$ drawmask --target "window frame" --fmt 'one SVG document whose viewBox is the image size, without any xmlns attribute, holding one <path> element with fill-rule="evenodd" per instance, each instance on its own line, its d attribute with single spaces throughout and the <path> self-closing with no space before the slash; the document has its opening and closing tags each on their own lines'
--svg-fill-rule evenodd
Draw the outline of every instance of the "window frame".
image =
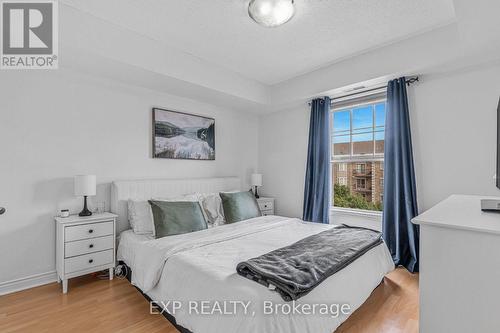
<svg viewBox="0 0 500 333">
<path fill-rule="evenodd" d="M 376 153 L 376 144 L 375 135 L 377 126 L 376 125 L 376 115 L 375 110 L 373 110 L 372 119 L 372 132 L 374 136 L 372 140 L 373 142 L 373 154 L 370 155 L 374 158 L 367 158 L 365 154 L 354 154 L 353 144 L 352 135 L 353 137 L 352 118 L 352 110 L 364 106 L 377 104 L 381 102 L 386 102 L 387 100 L 386 96 L 382 97 L 379 97 L 358 102 L 353 102 L 353 104 L 343 103 L 340 107 L 335 107 L 335 103 L 332 102 L 330 110 L 330 133 L 329 137 L 330 145 L 330 159 L 332 163 L 337 158 L 336 162 L 346 161 L 346 163 L 353 162 L 357 162 L 354 160 L 365 161 L 384 161 L 384 153 Z M 350 110 L 350 127 L 349 131 L 350 141 L 350 156 L 338 155 L 335 158 L 334 147 L 332 152 L 334 122 L 333 115 L 336 112 L 345 112 L 346 110 Z M 353 135 L 359 134 L 358 132 Z M 385 130 L 385 124 L 384 126 L 384 132 Z"/>
<path fill-rule="evenodd" d="M 375 136 L 376 130 L 376 111 L 374 107 L 372 113 L 373 121 L 372 127 L 373 139 L 373 154 L 354 154 L 352 135 L 352 110 L 356 108 L 368 105 L 375 105 L 382 102 L 386 102 L 386 113 L 387 111 L 387 95 L 375 94 L 374 95 L 366 96 L 359 100 L 356 99 L 343 101 L 340 105 L 336 106 L 335 100 L 331 103 L 329 120 L 330 130 L 329 137 L 330 159 L 330 173 L 334 179 L 331 183 L 330 208 L 331 213 L 346 215 L 373 217 L 379 219 L 382 217 L 383 211 L 367 210 L 356 208 L 350 208 L 334 206 L 334 189 L 333 187 L 335 178 L 333 174 L 334 170 L 333 163 L 343 163 L 347 166 L 348 163 L 381 162 L 381 171 L 384 171 L 385 158 L 384 153 L 376 153 L 376 140 Z M 350 156 L 334 155 L 334 123 L 333 113 L 350 110 L 350 127 L 349 131 L 350 141 Z M 385 123 L 384 125 L 384 133 L 385 131 Z M 381 197 L 384 197 L 382 192 Z"/>
</svg>

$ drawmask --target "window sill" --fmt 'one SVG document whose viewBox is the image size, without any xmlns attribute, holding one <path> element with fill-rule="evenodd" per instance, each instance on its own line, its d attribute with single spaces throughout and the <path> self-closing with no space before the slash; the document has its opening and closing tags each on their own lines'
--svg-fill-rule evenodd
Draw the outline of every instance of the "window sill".
<svg viewBox="0 0 500 333">
<path fill-rule="evenodd" d="M 340 215 L 346 215 L 362 217 L 370 217 L 376 219 L 381 219 L 382 217 L 382 212 L 378 211 L 363 210 L 359 209 L 345 208 L 337 207 L 333 207 L 329 209 L 331 214 Z"/>
</svg>

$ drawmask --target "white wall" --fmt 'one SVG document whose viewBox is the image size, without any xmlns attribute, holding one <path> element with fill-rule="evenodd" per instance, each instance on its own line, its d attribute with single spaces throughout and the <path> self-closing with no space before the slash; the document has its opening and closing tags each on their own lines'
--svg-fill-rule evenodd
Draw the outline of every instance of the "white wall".
<svg viewBox="0 0 500 333">
<path fill-rule="evenodd" d="M 276 210 L 278 215 L 297 217 L 302 217 L 304 185 L 308 142 L 309 120 L 309 112 L 306 104 L 302 107 L 274 113 L 260 117 L 259 136 L 259 170 L 263 175 L 263 181 L 262 194 L 276 197 Z"/>
<path fill-rule="evenodd" d="M 419 207 L 420 211 L 425 210 L 452 194 L 500 195 L 493 178 L 496 171 L 496 152 L 497 110 L 500 94 L 500 65 L 498 64 L 456 72 L 445 75 L 428 75 L 422 77 L 422 83 L 416 85 L 411 93 L 411 116 L 414 145 L 414 156 L 418 189 Z"/>
<path fill-rule="evenodd" d="M 409 92 L 419 204 L 420 211 L 426 210 L 452 193 L 500 195 L 500 191 L 495 186 L 493 179 L 495 171 L 496 145 L 496 110 L 500 92 L 500 65 L 495 64 L 453 73 L 421 76 L 421 83 L 409 87 Z M 298 107 L 268 115 L 260 116 L 259 169 L 264 175 L 264 186 L 261 193 L 277 197 L 277 214 L 300 217 L 302 213 L 305 165 L 307 153 L 309 114 L 309 107 L 305 104 Z M 352 222 L 352 216 L 333 216 L 333 223 Z M 373 218 L 364 217 L 360 220 L 366 220 L 373 226 Z"/>
<path fill-rule="evenodd" d="M 65 70 L 51 71 L 2 71 L 0 79 L 0 206 L 5 206 L 8 212 L 0 217 L 0 283 L 40 273 L 51 272 L 55 269 L 55 232 L 53 218 L 58 208 L 69 207 L 75 214 L 81 207 L 81 198 L 74 198 L 72 194 L 72 177 L 76 174 L 96 174 L 100 184 L 97 201 L 106 200 L 109 207 L 109 183 L 115 179 L 144 178 L 164 178 L 240 176 L 246 184 L 249 176 L 257 165 L 257 143 L 255 136 L 258 126 L 258 116 L 222 109 L 214 106 L 88 76 Z M 153 106 L 211 116 L 216 119 L 216 161 L 194 161 L 159 159 L 151 159 L 151 110 Z"/>
</svg>

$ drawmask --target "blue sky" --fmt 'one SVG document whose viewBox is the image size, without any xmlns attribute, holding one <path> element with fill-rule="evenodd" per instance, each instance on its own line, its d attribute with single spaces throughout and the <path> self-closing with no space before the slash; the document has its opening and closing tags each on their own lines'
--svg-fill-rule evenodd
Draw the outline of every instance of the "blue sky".
<svg viewBox="0 0 500 333">
<path fill-rule="evenodd" d="M 353 109 L 351 114 L 351 109 L 333 112 L 333 128 L 334 134 L 333 143 L 342 143 L 350 141 L 349 133 L 350 131 L 350 119 L 352 113 L 352 125 L 353 142 L 368 141 L 374 140 L 372 130 L 374 118 L 373 117 L 373 112 L 375 112 L 375 126 L 382 130 L 384 128 L 378 126 L 385 126 L 385 119 L 386 103 L 380 103 L 373 105 L 367 105 Z M 384 131 L 375 132 L 375 140 L 383 140 L 384 136 Z"/>
</svg>

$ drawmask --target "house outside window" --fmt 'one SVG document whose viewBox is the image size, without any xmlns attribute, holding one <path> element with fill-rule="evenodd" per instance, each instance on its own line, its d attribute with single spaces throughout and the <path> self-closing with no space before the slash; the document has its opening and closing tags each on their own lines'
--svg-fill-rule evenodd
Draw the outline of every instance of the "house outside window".
<svg viewBox="0 0 500 333">
<path fill-rule="evenodd" d="M 381 211 L 383 206 L 384 141 L 385 127 L 386 100 L 384 95 L 380 95 L 365 97 L 361 100 L 348 101 L 337 104 L 332 104 L 331 119 L 331 133 L 332 193 L 332 203 L 334 207 L 368 210 Z"/>
</svg>

